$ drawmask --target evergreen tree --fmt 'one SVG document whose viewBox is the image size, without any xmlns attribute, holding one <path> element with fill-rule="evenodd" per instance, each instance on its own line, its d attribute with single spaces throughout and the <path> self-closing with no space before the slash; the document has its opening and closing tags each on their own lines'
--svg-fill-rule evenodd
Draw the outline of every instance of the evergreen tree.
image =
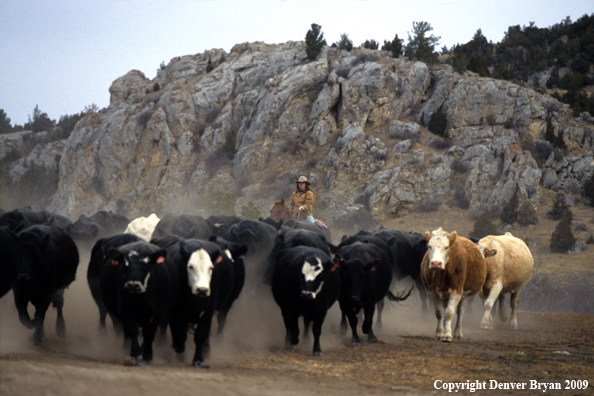
<svg viewBox="0 0 594 396">
<path fill-rule="evenodd" d="M 413 22 L 413 38 L 408 32 L 408 39 L 409 41 L 405 48 L 405 56 L 407 56 L 411 59 L 416 59 L 429 64 L 434 64 L 439 60 L 437 59 L 438 55 L 434 50 L 435 46 L 439 44 L 441 37 L 437 37 L 433 35 L 427 36 L 428 33 L 433 30 L 431 26 L 428 22 Z"/>
<path fill-rule="evenodd" d="M 447 137 L 447 118 L 440 107 L 437 111 L 432 114 L 429 122 L 428 127 L 429 131 L 430 131 L 436 135 L 443 137 Z"/>
<path fill-rule="evenodd" d="M 10 132 L 12 128 L 11 125 L 11 120 L 7 115 L 3 109 L 0 109 L 0 134 L 5 134 Z"/>
<path fill-rule="evenodd" d="M 24 128 L 30 130 L 34 132 L 48 131 L 52 129 L 56 124 L 56 122 L 48 117 L 47 113 L 42 113 L 37 104 L 33 111 L 33 116 L 29 115 L 29 121 L 25 124 Z"/>
<path fill-rule="evenodd" d="M 307 32 L 305 37 L 306 51 L 307 56 L 309 60 L 315 60 L 321 52 L 324 45 L 327 45 L 326 40 L 325 40 L 321 31 L 321 26 L 314 23 L 315 24 L 311 24 L 311 29 Z"/>
<path fill-rule="evenodd" d="M 566 215 L 565 214 L 559 222 L 556 228 L 551 237 L 550 244 L 550 248 L 552 252 L 561 253 L 565 253 L 573 248 L 576 242 L 576 240 L 571 229 L 571 217 Z"/>
<path fill-rule="evenodd" d="M 377 50 L 379 47 L 379 43 L 376 41 L 372 39 L 373 40 L 367 40 L 360 46 L 366 49 Z"/>
<path fill-rule="evenodd" d="M 340 40 L 339 41 L 335 43 L 337 48 L 341 50 L 344 50 L 351 51 L 353 47 L 353 41 L 349 39 L 347 34 L 343 32 L 340 36 Z"/>
<path fill-rule="evenodd" d="M 384 43 L 381 49 L 383 51 L 390 51 L 393 58 L 398 58 L 401 54 L 402 56 L 402 46 L 403 40 L 398 38 L 398 37 L 397 33 L 392 41 L 388 41 L 384 40 Z"/>
</svg>

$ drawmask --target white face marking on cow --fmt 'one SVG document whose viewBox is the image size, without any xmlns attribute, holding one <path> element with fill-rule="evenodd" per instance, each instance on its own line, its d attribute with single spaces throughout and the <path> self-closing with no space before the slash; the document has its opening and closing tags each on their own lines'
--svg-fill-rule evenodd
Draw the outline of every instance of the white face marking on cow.
<svg viewBox="0 0 594 396">
<path fill-rule="evenodd" d="M 437 229 L 439 230 L 435 230 L 431 233 L 431 237 L 427 244 L 428 248 L 429 268 L 445 269 L 449 258 L 449 250 L 448 252 L 450 246 L 449 237 L 450 234 L 445 231 L 441 228 Z"/>
<path fill-rule="evenodd" d="M 304 264 L 302 268 L 302 272 L 304 276 L 306 282 L 313 282 L 323 271 L 323 266 L 321 260 L 318 258 L 316 258 L 316 262 L 313 264 L 307 261 Z M 325 282 L 321 281 L 319 286 L 316 291 L 312 292 L 313 291 L 302 291 L 302 295 L 308 295 L 311 299 L 315 299 L 322 289 L 323 283 Z"/>
<path fill-rule="evenodd" d="M 224 250 L 226 251 L 224 251 L 228 258 L 232 261 L 234 261 L 232 257 L 232 256 L 231 252 L 227 249 Z"/>
<path fill-rule="evenodd" d="M 209 255 L 204 249 L 199 249 L 191 254 L 190 258 L 188 261 L 188 283 L 193 294 L 209 297 L 211 292 L 210 285 L 212 274 L 214 267 Z"/>
<path fill-rule="evenodd" d="M 318 258 L 316 258 L 316 262 L 312 265 L 312 263 L 306 261 L 303 266 L 302 268 L 302 272 L 305 278 L 305 281 L 314 281 L 317 277 L 323 270 L 322 261 Z"/>
</svg>

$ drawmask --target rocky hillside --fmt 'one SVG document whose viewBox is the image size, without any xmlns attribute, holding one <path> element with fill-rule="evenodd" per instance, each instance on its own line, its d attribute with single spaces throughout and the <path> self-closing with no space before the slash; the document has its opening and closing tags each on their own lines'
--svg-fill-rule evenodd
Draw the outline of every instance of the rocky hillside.
<svg viewBox="0 0 594 396">
<path fill-rule="evenodd" d="M 103 209 L 116 211 L 129 217 L 182 210 L 205 213 L 209 202 L 224 195 L 234 201 L 237 214 L 251 199 L 266 216 L 276 196 L 288 198 L 297 176 L 307 174 L 317 195 L 316 216 L 331 221 L 366 212 L 378 221 L 399 216 L 412 210 L 455 204 L 476 213 L 487 209 L 497 213 L 515 193 L 538 209 L 543 189 L 563 192 L 569 197 L 579 199 L 585 179 L 594 172 L 594 120 L 586 113 L 576 120 L 567 106 L 550 97 L 506 81 L 454 73 L 449 65 L 429 69 L 424 63 L 390 58 L 387 52 L 355 49 L 351 53 L 326 47 L 316 61 L 308 62 L 303 41 L 274 45 L 256 42 L 236 45 L 229 53 L 215 49 L 199 54 L 173 58 L 152 81 L 136 69 L 112 82 L 110 105 L 104 113 L 88 112 L 66 141 L 49 142 L 40 135 L 38 145 L 33 147 L 27 131 L 1 137 L 0 156 L 12 181 L 17 182 L 28 166 L 43 157 L 48 170 L 59 162 L 59 185 L 47 208 L 73 218 Z M 567 147 L 563 156 L 552 152 L 545 158 L 533 158 L 533 143 L 544 139 L 548 119 Z M 423 127 L 438 109 L 446 116 L 449 141 L 436 136 Z"/>
</svg>

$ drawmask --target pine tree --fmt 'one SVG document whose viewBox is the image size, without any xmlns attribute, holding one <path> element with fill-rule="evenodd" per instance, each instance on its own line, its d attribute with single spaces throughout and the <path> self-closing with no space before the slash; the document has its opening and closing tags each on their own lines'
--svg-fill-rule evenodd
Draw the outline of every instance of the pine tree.
<svg viewBox="0 0 594 396">
<path fill-rule="evenodd" d="M 326 45 L 326 40 L 325 40 L 321 31 L 321 26 L 314 23 L 315 24 L 311 24 L 311 29 L 307 32 L 305 37 L 306 51 L 307 56 L 309 60 L 315 60 L 322 50 L 323 46 Z"/>
</svg>

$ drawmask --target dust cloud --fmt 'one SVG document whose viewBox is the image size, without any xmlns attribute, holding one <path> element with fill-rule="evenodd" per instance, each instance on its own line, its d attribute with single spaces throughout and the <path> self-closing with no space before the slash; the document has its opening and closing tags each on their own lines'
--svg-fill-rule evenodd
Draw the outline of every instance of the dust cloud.
<svg viewBox="0 0 594 396">
<path fill-rule="evenodd" d="M 229 312 L 223 335 L 219 338 L 215 335 L 217 324 L 214 318 L 211 339 L 211 354 L 206 360 L 208 365 L 216 365 L 231 361 L 268 355 L 284 349 L 285 331 L 280 309 L 273 299 L 270 287 L 252 280 L 246 283 L 240 296 Z M 130 350 L 123 347 L 123 339 L 115 334 L 108 316 L 106 331 L 99 331 L 99 311 L 92 297 L 86 279 L 90 250 L 80 250 L 81 259 L 76 279 L 65 292 L 64 316 L 66 323 L 66 337 L 62 339 L 57 337 L 55 330 L 57 311 L 51 306 L 45 318 L 45 334 L 43 348 L 86 359 L 119 364 L 127 359 Z M 374 318 L 374 331 L 381 341 L 382 336 L 434 336 L 436 321 L 433 311 L 422 312 L 419 295 L 416 288 L 406 301 L 398 303 L 386 301 L 382 316 L 382 327 L 376 326 L 377 312 Z M 0 355 L 6 356 L 12 353 L 25 353 L 34 349 L 31 345 L 32 330 L 26 329 L 19 321 L 11 291 L 0 300 Z M 341 316 L 339 306 L 336 302 L 329 311 L 322 328 L 321 345 L 323 351 L 350 345 L 351 333 L 350 327 L 344 336 L 340 336 L 340 322 Z M 155 364 L 180 365 L 190 363 L 194 352 L 193 335 L 188 336 L 184 361 L 178 359 L 171 345 L 169 330 L 166 340 L 155 339 Z M 300 343 L 296 346 L 295 353 L 311 356 L 313 345 L 313 335 L 303 336 L 303 324 L 300 319 Z M 482 314 L 480 304 L 475 302 L 475 307 L 464 318 L 465 330 L 477 328 Z M 412 283 L 405 279 L 391 288 L 395 292 L 410 288 Z M 359 333 L 362 343 L 366 343 L 367 338 L 360 330 L 361 320 L 359 320 Z M 33 308 L 30 304 L 29 311 L 33 316 Z"/>
</svg>

